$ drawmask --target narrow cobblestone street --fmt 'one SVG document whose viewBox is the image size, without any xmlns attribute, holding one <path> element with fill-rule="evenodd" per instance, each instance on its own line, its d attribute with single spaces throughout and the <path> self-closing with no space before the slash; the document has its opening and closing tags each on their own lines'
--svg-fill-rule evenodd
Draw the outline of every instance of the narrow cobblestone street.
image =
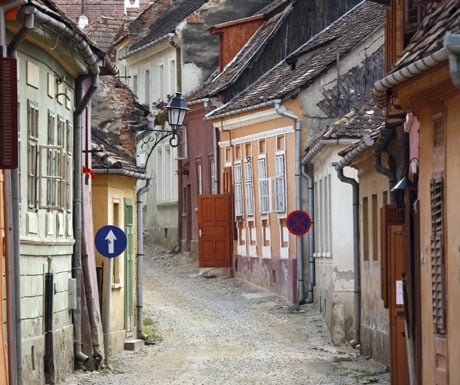
<svg viewBox="0 0 460 385">
<path fill-rule="evenodd" d="M 72 385 L 82 384 L 235 385 L 295 385 L 318 384 L 337 385 L 360 384 L 389 384 L 389 373 L 384 365 L 358 355 L 356 351 L 347 346 L 335 347 L 329 342 L 329 334 L 318 311 L 312 305 L 292 306 L 282 298 L 247 282 L 222 276 L 213 271 L 199 271 L 196 261 L 181 255 L 172 255 L 157 247 L 147 246 L 144 264 L 144 318 L 154 321 L 154 330 L 158 341 L 135 352 L 126 351 L 110 358 L 110 368 L 97 372 L 78 372 L 65 382 Z"/>
</svg>

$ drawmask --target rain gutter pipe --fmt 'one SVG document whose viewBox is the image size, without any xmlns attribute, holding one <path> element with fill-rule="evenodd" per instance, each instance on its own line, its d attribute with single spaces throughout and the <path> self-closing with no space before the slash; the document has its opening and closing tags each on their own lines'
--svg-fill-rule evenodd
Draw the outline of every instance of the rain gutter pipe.
<svg viewBox="0 0 460 385">
<path fill-rule="evenodd" d="M 307 172 L 307 164 L 328 145 L 350 145 L 356 143 L 356 139 L 342 138 L 338 138 L 336 139 L 321 139 L 316 142 L 303 158 L 301 163 L 303 167 L 301 169 L 302 175 L 307 179 L 308 189 L 308 212 L 313 219 L 314 217 L 314 197 L 313 176 Z M 316 278 L 314 253 L 315 247 L 314 239 L 315 233 L 315 229 L 313 225 L 308 233 L 309 266 L 309 278 L 307 286 L 307 296 L 306 303 L 311 303 L 314 301 L 313 292 L 313 286 L 314 288 Z M 314 224 L 314 219 L 311 220 Z"/>
<path fill-rule="evenodd" d="M 451 79 L 454 85 L 458 88 L 460 88 L 460 34 L 454 34 L 448 32 L 445 36 L 445 46 L 448 51 L 449 63 L 449 67 Z"/>
<path fill-rule="evenodd" d="M 375 144 L 372 152 L 374 164 L 375 169 L 380 173 L 386 176 L 389 180 L 390 202 L 394 202 L 394 196 L 395 194 L 392 190 L 396 182 L 396 176 L 395 167 L 390 158 L 390 164 L 389 168 L 385 168 L 382 164 L 381 155 L 386 148 L 394 132 L 393 129 L 394 125 L 385 125 L 381 130 L 381 132 Z"/>
<path fill-rule="evenodd" d="M 359 184 L 354 178 L 346 177 L 343 172 L 343 168 L 349 165 L 350 161 L 365 150 L 374 145 L 374 140 L 369 136 L 364 136 L 362 140 L 357 147 L 352 150 L 343 158 L 338 162 L 334 164 L 338 177 L 342 182 L 350 184 L 353 190 L 353 254 L 354 276 L 354 337 L 350 344 L 354 348 L 360 344 L 361 305 L 361 279 L 359 245 L 360 241 L 359 226 Z"/>
<path fill-rule="evenodd" d="M 145 340 L 146 338 L 143 327 L 143 269 L 144 247 L 143 237 L 144 233 L 143 222 L 143 196 L 149 191 L 153 185 L 153 177 L 149 176 L 143 176 L 146 180 L 144 187 L 140 188 L 137 192 L 137 257 L 137 287 L 136 291 L 137 299 L 137 338 Z"/>
<path fill-rule="evenodd" d="M 73 187 L 74 192 L 73 207 L 73 222 L 75 243 L 72 261 L 72 270 L 76 283 L 77 309 L 73 310 L 74 330 L 74 347 L 75 363 L 86 363 L 90 358 L 82 352 L 81 308 L 82 266 L 82 156 L 82 133 L 83 129 L 82 114 L 89 103 L 91 98 L 98 87 L 99 81 L 99 72 L 98 59 L 87 42 L 81 35 L 74 31 L 65 24 L 36 9 L 35 14 L 36 22 L 55 30 L 65 38 L 70 40 L 75 44 L 86 63 L 91 77 L 91 84 L 85 95 L 83 95 L 82 86 L 86 76 L 80 76 L 76 79 L 75 86 L 75 100 L 76 108 L 74 112 L 74 171 L 73 176 L 74 180 Z"/>
<path fill-rule="evenodd" d="M 291 119 L 295 122 L 295 169 L 296 191 L 296 209 L 301 210 L 301 195 L 300 172 L 300 159 L 301 137 L 301 121 L 299 117 L 282 109 L 280 105 L 281 101 L 280 99 L 273 100 L 277 114 L 284 117 Z M 298 304 L 305 304 L 304 285 L 304 277 L 303 256 L 302 237 L 297 235 L 297 270 L 298 282 L 297 286 L 298 294 L 297 300 Z"/>
<path fill-rule="evenodd" d="M 6 261 L 5 265 L 7 270 L 6 274 L 7 294 L 8 298 L 7 303 L 7 316 L 8 364 L 9 384 L 12 385 L 22 384 L 22 344 L 20 294 L 20 226 L 19 209 L 20 205 L 19 184 L 19 170 L 17 168 L 12 170 L 4 170 L 5 221 L 6 255 Z M 6 40 L 6 28 L 5 13 L 9 10 L 25 4 L 25 0 L 18 0 L 14 1 L 7 1 L 0 4 L 0 44 L 2 48 L 2 58 L 6 54 L 11 57 L 15 57 L 17 48 L 23 41 L 33 27 L 33 7 L 25 7 L 26 11 L 26 16 L 23 26 L 18 33 L 14 36 L 7 49 Z"/>
</svg>

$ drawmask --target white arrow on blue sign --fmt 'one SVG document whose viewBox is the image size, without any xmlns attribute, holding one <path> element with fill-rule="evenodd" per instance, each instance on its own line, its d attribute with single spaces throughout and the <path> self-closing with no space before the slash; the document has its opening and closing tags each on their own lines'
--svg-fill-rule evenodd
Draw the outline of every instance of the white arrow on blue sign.
<svg viewBox="0 0 460 385">
<path fill-rule="evenodd" d="M 125 233 L 119 227 L 108 225 L 99 229 L 96 234 L 95 238 L 95 242 L 96 248 L 100 254 L 106 257 L 111 258 L 115 257 L 121 254 L 125 250 L 127 243 L 127 239 Z"/>
</svg>

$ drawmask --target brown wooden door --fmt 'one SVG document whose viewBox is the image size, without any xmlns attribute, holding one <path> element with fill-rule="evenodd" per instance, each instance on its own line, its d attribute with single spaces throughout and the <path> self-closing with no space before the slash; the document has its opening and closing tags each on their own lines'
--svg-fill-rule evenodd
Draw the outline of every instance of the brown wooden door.
<svg viewBox="0 0 460 385">
<path fill-rule="evenodd" d="M 404 217 L 399 214 L 395 205 L 387 205 L 381 209 L 382 229 L 382 251 L 381 270 L 382 298 L 384 302 L 384 306 L 389 309 L 389 316 L 391 381 L 392 385 L 409 385 L 409 377 L 405 330 L 404 288 L 403 275 L 405 271 L 405 250 Z"/>
<path fill-rule="evenodd" d="M 389 298 L 391 358 L 391 385 L 409 385 L 409 379 L 407 353 L 405 333 L 404 287 L 403 274 L 405 270 L 404 255 L 405 248 L 404 245 L 404 233 L 402 225 L 388 226 L 388 246 L 389 268 Z"/>
<path fill-rule="evenodd" d="M 199 267 L 231 267 L 231 250 L 232 228 L 231 223 L 232 219 L 231 202 L 231 194 L 223 194 L 219 195 L 198 195 L 198 220 L 199 242 Z"/>
</svg>

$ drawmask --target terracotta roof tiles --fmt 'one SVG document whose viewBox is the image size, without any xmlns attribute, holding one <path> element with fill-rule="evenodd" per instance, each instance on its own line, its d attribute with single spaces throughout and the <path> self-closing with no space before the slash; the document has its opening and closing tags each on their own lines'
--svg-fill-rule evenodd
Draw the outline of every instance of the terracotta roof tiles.
<svg viewBox="0 0 460 385">
<path fill-rule="evenodd" d="M 410 41 L 392 70 L 392 72 L 420 59 L 428 56 L 436 51 L 440 50 L 444 45 L 444 37 L 446 32 L 456 33 L 460 33 L 460 4 L 458 0 L 451 0 L 444 4 L 437 6 L 436 3 L 432 6 L 425 16 L 419 28 Z"/>
</svg>

